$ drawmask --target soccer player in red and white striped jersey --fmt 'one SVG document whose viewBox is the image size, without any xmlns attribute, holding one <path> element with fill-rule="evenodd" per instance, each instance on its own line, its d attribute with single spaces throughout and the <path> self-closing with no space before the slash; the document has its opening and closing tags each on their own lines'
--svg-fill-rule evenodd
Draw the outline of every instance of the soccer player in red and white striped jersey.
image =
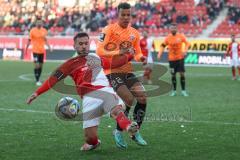
<svg viewBox="0 0 240 160">
<path fill-rule="evenodd" d="M 238 80 L 240 80 L 240 45 L 235 39 L 235 35 L 232 35 L 231 38 L 231 43 L 229 43 L 227 51 L 226 56 L 230 56 L 231 61 L 230 63 L 232 70 L 232 80 L 236 80 L 236 69 L 234 68 L 238 68 L 238 72 L 239 76 Z"/>
<path fill-rule="evenodd" d="M 70 76 L 73 80 L 75 82 L 77 93 L 81 96 L 83 104 L 83 126 L 85 134 L 85 143 L 80 150 L 91 150 L 96 148 L 100 144 L 100 140 L 98 139 L 97 132 L 98 125 L 100 124 L 100 117 L 99 113 L 95 113 L 96 109 L 101 108 L 102 113 L 106 113 L 110 112 L 111 117 L 114 118 L 122 129 L 127 131 L 133 135 L 137 132 L 138 126 L 136 122 L 132 122 L 125 116 L 124 111 L 124 105 L 123 101 L 119 98 L 110 85 L 107 78 L 103 72 L 103 68 L 113 68 L 121 66 L 127 63 L 134 57 L 130 54 L 123 55 L 115 61 L 113 58 L 112 61 L 101 59 L 94 53 L 89 53 L 89 37 L 87 33 L 78 33 L 74 38 L 74 47 L 78 54 L 78 56 L 68 60 L 55 70 L 55 72 L 28 98 L 27 103 L 29 104 L 40 95 L 47 91 L 51 88 L 58 82 L 68 76 Z M 93 117 L 84 117 L 84 113 L 87 113 Z M 109 102 L 115 102 L 110 104 Z"/>
</svg>

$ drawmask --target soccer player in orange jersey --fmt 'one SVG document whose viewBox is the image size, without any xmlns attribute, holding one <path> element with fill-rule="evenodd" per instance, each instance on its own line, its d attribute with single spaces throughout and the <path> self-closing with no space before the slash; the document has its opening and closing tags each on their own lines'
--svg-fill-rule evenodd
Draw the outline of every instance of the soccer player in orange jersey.
<svg viewBox="0 0 240 160">
<path fill-rule="evenodd" d="M 32 28 L 30 31 L 29 39 L 27 44 L 26 47 L 25 53 L 27 53 L 28 48 L 31 42 L 35 67 L 34 68 L 34 73 L 36 81 L 36 85 L 39 86 L 41 85 L 40 78 L 42 70 L 44 59 L 45 47 L 44 49 L 45 43 L 48 47 L 50 51 L 51 49 L 46 37 L 47 35 L 47 31 L 44 27 L 43 29 L 43 21 L 39 19 L 36 22 L 36 27 Z"/>
<path fill-rule="evenodd" d="M 160 59 L 165 47 L 168 46 L 168 57 L 172 79 L 173 90 L 170 96 L 175 96 L 177 95 L 176 90 L 177 82 L 176 77 L 176 73 L 179 72 L 180 74 L 180 79 L 182 91 L 181 94 L 184 96 L 188 96 L 188 95 L 185 89 L 185 76 L 184 74 L 185 70 L 184 63 L 184 58 L 187 53 L 189 45 L 184 35 L 177 32 L 177 24 L 173 23 L 171 27 L 171 32 L 166 38 L 162 44 L 158 55 L 158 59 Z M 185 48 L 183 51 L 183 44 L 185 44 Z"/>
<path fill-rule="evenodd" d="M 118 6 L 118 21 L 105 27 L 100 35 L 99 41 L 97 47 L 97 53 L 100 57 L 104 57 L 110 59 L 116 55 L 123 55 L 129 53 L 133 53 L 135 60 L 141 62 L 146 63 L 147 59 L 142 55 L 140 45 L 140 36 L 138 31 L 130 26 L 131 14 L 131 8 L 130 4 L 126 3 L 120 3 Z M 133 118 L 137 122 L 140 127 L 142 123 L 144 118 L 146 109 L 146 105 L 147 101 L 145 90 L 142 84 L 133 73 L 133 68 L 131 62 L 129 62 L 122 66 L 114 69 L 106 69 L 104 70 L 112 86 L 117 93 L 123 100 L 127 107 L 126 110 L 127 115 L 131 106 L 135 105 Z M 114 139 L 118 147 L 126 149 L 127 145 L 122 136 L 121 128 L 118 125 L 117 128 L 114 132 Z M 137 144 L 142 145 L 147 145 L 146 141 L 142 137 L 138 131 L 132 138 Z"/>
</svg>

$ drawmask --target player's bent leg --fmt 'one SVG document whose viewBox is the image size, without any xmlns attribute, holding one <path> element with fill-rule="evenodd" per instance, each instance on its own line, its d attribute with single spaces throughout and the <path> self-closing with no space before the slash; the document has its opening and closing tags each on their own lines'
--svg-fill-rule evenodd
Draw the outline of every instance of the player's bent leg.
<svg viewBox="0 0 240 160">
<path fill-rule="evenodd" d="M 118 124 L 121 128 L 122 130 L 126 130 L 130 135 L 131 136 L 135 135 L 135 134 L 138 130 L 138 126 L 136 122 L 130 122 L 132 121 L 128 119 L 124 113 L 124 109 L 122 105 L 118 105 L 114 107 L 111 111 L 111 116 L 116 120 Z"/>
<path fill-rule="evenodd" d="M 126 106 L 125 115 L 128 116 L 130 109 L 130 107 L 134 104 L 135 100 L 134 97 L 127 87 L 126 85 L 121 85 L 121 87 L 120 85 L 116 91 L 118 95 L 124 102 Z M 118 123 L 117 122 L 117 127 L 113 132 L 114 139 L 116 144 L 119 148 L 125 148 L 127 147 L 127 143 L 125 142 L 122 134 L 122 130 Z"/>
<path fill-rule="evenodd" d="M 136 98 L 137 99 L 137 103 L 134 109 L 133 117 L 134 119 L 137 123 L 140 128 L 144 119 L 146 110 L 147 98 L 144 87 L 143 86 L 140 82 L 136 82 L 131 88 L 131 91 Z M 137 131 L 136 134 L 131 137 L 137 144 L 143 146 L 147 145 L 146 141 L 143 139 L 139 131 Z"/>
<path fill-rule="evenodd" d="M 99 145 L 100 146 L 101 141 L 98 139 L 97 132 L 98 126 L 91 126 L 93 127 L 89 127 L 84 129 L 85 139 L 85 145 L 84 143 L 80 150 L 83 151 L 88 151 L 96 149 Z"/>
<path fill-rule="evenodd" d="M 109 87 L 104 87 L 106 88 L 102 88 L 101 91 L 105 91 L 101 93 L 103 100 L 104 98 L 104 103 L 102 105 L 105 113 L 106 113 L 110 112 L 112 117 L 117 118 L 119 109 L 120 111 L 121 109 L 123 114 L 123 106 L 125 106 L 124 103 L 120 97 L 114 92 L 113 88 Z M 113 134 L 115 142 L 117 146 L 117 147 L 122 148 L 127 148 L 127 144 L 124 140 L 122 133 L 123 130 L 119 124 L 117 122 L 117 129 L 114 130 Z M 125 116 L 124 113 L 123 115 Z"/>
<path fill-rule="evenodd" d="M 133 95 L 127 87 L 126 85 L 121 85 L 116 91 L 118 95 L 124 102 L 127 108 L 128 107 L 132 107 L 130 106 L 134 105 L 135 99 L 134 101 L 134 97 Z"/>
</svg>

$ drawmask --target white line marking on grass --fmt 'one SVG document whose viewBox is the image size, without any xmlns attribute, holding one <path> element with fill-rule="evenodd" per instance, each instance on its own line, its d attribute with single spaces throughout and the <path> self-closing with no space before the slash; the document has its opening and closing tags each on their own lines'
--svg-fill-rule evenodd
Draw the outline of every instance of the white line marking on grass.
<svg viewBox="0 0 240 160">
<path fill-rule="evenodd" d="M 23 74 L 18 76 L 18 78 L 22 79 L 20 80 L 29 81 L 35 81 L 34 76 L 32 73 L 27 73 L 29 74 Z M 42 75 L 46 75 L 49 76 L 50 74 L 43 73 Z"/>
<path fill-rule="evenodd" d="M 180 121 L 176 121 L 172 120 L 174 121 L 169 120 L 171 121 L 163 120 L 159 120 L 155 121 L 146 121 L 147 123 L 162 122 L 160 123 L 166 122 L 164 123 L 169 122 L 184 123 L 199 123 L 206 124 L 221 125 L 229 125 L 236 126 L 240 126 L 240 123 L 234 122 L 227 122 L 213 121 L 185 121 L 187 120 Z"/>
<path fill-rule="evenodd" d="M 55 112 L 41 111 L 34 110 L 20 109 L 12 109 L 4 108 L 0 108 L 0 111 L 7 111 L 12 112 L 12 111 L 16 112 L 20 112 L 35 113 L 48 114 L 52 114 Z"/>
<path fill-rule="evenodd" d="M 170 121 L 162 120 L 158 120 L 156 121 L 144 121 L 147 123 L 159 122 L 164 123 L 168 122 L 183 123 L 200 123 L 205 124 L 222 125 L 239 126 L 240 126 L 240 123 L 234 122 L 227 122 L 211 121 Z M 15 112 L 21 112 L 32 113 L 49 114 L 54 114 L 54 112 L 44 111 L 31 110 L 23 109 L 12 109 L 4 108 L 0 108 L 0 111 Z M 106 115 L 103 117 L 108 118 L 110 117 Z"/>
<path fill-rule="evenodd" d="M 29 78 L 29 76 L 33 76 L 34 75 L 30 73 L 28 74 L 23 74 L 18 77 L 22 80 L 29 81 L 33 81 L 33 79 L 31 78 Z"/>
<path fill-rule="evenodd" d="M 21 80 L 0 80 L 0 82 L 24 82 Z"/>
</svg>

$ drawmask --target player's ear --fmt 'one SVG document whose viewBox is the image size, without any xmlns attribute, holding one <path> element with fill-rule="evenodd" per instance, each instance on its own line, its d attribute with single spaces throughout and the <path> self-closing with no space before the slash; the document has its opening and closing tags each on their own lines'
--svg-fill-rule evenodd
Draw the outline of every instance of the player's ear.
<svg viewBox="0 0 240 160">
<path fill-rule="evenodd" d="M 73 47 L 76 51 L 76 46 L 74 42 Z"/>
</svg>

